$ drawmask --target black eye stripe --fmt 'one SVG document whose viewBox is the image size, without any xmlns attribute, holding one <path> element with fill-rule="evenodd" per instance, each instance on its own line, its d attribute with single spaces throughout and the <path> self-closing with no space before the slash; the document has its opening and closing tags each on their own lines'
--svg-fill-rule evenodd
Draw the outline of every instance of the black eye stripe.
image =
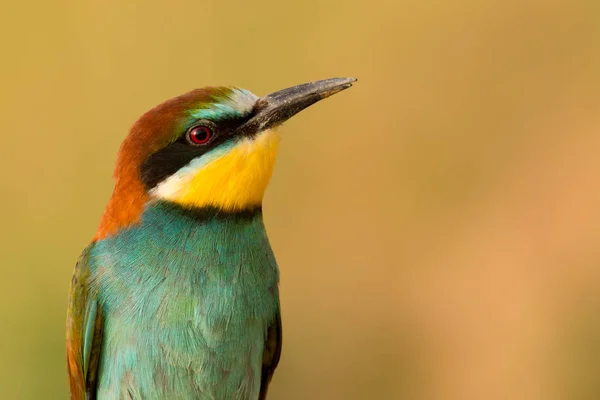
<svg viewBox="0 0 600 400">
<path fill-rule="evenodd" d="M 203 154 L 207 150 L 199 147 L 196 148 L 192 147 L 187 143 L 175 142 L 148 157 L 141 166 L 141 178 L 143 183 L 148 190 L 156 186 L 160 181 L 176 172 L 177 170 L 186 165 L 195 158 Z"/>
<path fill-rule="evenodd" d="M 188 131 L 195 126 L 202 125 L 203 121 L 196 121 L 188 126 L 180 135 L 176 141 L 148 157 L 140 167 L 141 179 L 147 190 L 154 188 L 159 183 L 176 172 L 183 167 L 190 163 L 193 159 L 201 156 L 209 152 L 216 147 L 229 140 L 234 140 L 237 133 L 235 129 L 245 122 L 247 118 L 242 119 L 227 120 L 216 123 L 208 121 L 211 124 L 212 136 L 210 141 L 203 145 L 191 145 L 186 137 Z"/>
</svg>

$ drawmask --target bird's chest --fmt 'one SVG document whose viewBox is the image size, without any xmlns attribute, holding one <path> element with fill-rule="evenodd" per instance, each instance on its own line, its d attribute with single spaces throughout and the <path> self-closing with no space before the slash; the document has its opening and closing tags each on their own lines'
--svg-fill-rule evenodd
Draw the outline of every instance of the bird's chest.
<svg viewBox="0 0 600 400">
<path fill-rule="evenodd" d="M 180 225 L 145 230 L 140 227 L 98 248 L 93 258 L 93 280 L 105 318 L 105 325 L 100 376 L 100 390 L 109 398 L 128 396 L 135 398 L 166 398 L 237 398 L 252 396 L 258 389 L 263 346 L 266 328 L 278 311 L 278 270 L 261 221 L 205 225 L 186 224 L 184 220 Z"/>
</svg>

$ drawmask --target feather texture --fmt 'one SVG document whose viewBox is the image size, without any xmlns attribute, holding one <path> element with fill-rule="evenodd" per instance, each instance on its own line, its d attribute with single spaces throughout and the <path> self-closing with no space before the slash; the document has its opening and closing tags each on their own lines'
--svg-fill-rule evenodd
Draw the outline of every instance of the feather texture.
<svg viewBox="0 0 600 400">
<path fill-rule="evenodd" d="M 98 399 L 257 399 L 261 390 L 264 351 L 273 352 L 273 344 L 265 345 L 270 327 L 279 320 L 278 269 L 265 232 L 260 209 L 237 213 L 224 213 L 220 211 L 187 210 L 172 204 L 153 201 L 144 211 L 140 223 L 96 243 L 89 252 L 89 290 L 97 294 L 98 308 L 104 317 L 102 347 L 98 372 Z"/>
<path fill-rule="evenodd" d="M 90 279 L 89 259 L 94 243 L 91 243 L 82 253 L 78 261 L 72 278 L 67 317 L 67 342 L 67 365 L 71 398 L 75 400 L 88 400 L 95 399 L 97 376 L 97 370 L 102 339 L 102 314 L 98 310 L 96 298 L 89 285 Z"/>
</svg>

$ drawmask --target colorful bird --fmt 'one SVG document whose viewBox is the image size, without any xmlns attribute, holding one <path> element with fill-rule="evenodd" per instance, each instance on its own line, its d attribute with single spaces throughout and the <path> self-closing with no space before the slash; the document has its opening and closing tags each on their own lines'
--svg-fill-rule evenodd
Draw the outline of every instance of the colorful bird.
<svg viewBox="0 0 600 400">
<path fill-rule="evenodd" d="M 260 98 L 245 90 L 231 87 L 209 87 L 195 90 L 169 100 L 148 111 L 135 123 L 120 149 L 114 176 L 115 187 L 92 243 L 81 253 L 72 278 L 67 316 L 67 364 L 72 399 L 217 399 L 265 399 L 268 386 L 280 358 L 282 337 L 278 289 L 279 272 L 263 223 L 261 203 L 274 166 L 278 143 L 277 126 L 305 108 L 352 85 L 353 78 L 335 78 L 291 87 Z"/>
</svg>

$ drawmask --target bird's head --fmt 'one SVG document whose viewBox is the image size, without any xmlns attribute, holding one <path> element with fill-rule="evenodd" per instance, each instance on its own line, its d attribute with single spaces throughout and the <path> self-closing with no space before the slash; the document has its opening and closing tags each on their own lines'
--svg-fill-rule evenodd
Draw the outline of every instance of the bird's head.
<svg viewBox="0 0 600 400">
<path fill-rule="evenodd" d="M 278 134 L 274 128 L 297 113 L 322 99 L 350 87 L 355 78 L 334 78 L 291 87 L 260 98 L 245 90 L 231 87 L 208 87 L 195 90 L 166 101 L 147 112 L 135 123 L 120 149 L 115 172 L 115 188 L 95 238 L 100 239 L 138 221 L 147 202 L 159 200 L 175 203 L 187 208 L 214 208 L 224 212 L 237 212 L 260 207 L 275 161 L 278 144 Z"/>
</svg>

